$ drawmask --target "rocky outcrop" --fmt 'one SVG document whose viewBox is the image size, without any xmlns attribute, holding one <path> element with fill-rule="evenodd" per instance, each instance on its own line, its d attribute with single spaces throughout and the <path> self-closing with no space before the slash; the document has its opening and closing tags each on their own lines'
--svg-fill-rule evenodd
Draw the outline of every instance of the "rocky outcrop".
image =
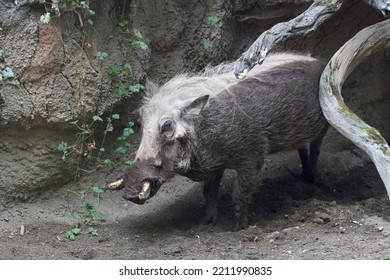
<svg viewBox="0 0 390 280">
<path fill-rule="evenodd" d="M 128 47 L 124 35 L 118 27 L 119 9 L 114 1 L 99 1 L 93 8 L 97 19 L 92 27 L 81 28 L 78 15 L 70 10 L 63 13 L 58 17 L 53 16 L 48 24 L 41 23 L 40 16 L 45 12 L 42 5 L 31 5 L 17 6 L 11 3 L 0 4 L 0 18 L 1 22 L 0 47 L 4 52 L 0 66 L 2 70 L 9 66 L 15 76 L 8 78 L 4 77 L 0 85 L 0 155 L 1 159 L 0 184 L 0 196 L 7 201 L 15 197 L 25 199 L 35 192 L 50 187 L 55 187 L 74 178 L 76 166 L 75 159 L 70 158 L 64 163 L 56 150 L 58 145 L 62 141 L 74 142 L 78 131 L 72 130 L 68 123 L 78 119 L 89 119 L 95 115 L 100 115 L 111 110 L 123 99 L 117 92 L 117 81 L 105 71 L 111 65 L 123 66 L 125 62 L 131 64 L 135 57 L 135 51 Z M 146 66 L 136 68 L 129 79 L 128 83 L 137 81 L 145 75 Z M 101 59 L 95 54 L 99 51 L 108 53 L 108 59 Z"/>
</svg>

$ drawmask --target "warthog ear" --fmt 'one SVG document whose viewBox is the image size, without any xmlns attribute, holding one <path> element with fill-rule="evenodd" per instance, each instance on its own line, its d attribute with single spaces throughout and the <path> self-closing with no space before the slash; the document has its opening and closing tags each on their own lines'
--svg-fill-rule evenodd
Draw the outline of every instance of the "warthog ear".
<svg viewBox="0 0 390 280">
<path fill-rule="evenodd" d="M 146 98 L 151 98 L 158 90 L 158 86 L 150 80 L 148 78 L 145 83 L 145 94 Z"/>
<path fill-rule="evenodd" d="M 209 95 L 205 95 L 195 98 L 191 98 L 184 101 L 182 105 L 181 112 L 181 116 L 184 118 L 194 118 L 198 117 L 201 111 L 206 104 L 209 98 Z"/>
</svg>

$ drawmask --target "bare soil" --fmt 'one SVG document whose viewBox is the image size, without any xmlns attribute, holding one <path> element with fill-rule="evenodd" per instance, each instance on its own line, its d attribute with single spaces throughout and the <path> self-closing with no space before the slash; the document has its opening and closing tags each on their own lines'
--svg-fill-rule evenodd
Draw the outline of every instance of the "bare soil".
<svg viewBox="0 0 390 280">
<path fill-rule="evenodd" d="M 183 177 L 176 177 L 162 187 L 158 194 L 141 207 L 123 199 L 121 191 L 117 192 L 106 191 L 99 205 L 91 190 L 92 186 L 102 186 L 120 177 L 121 172 L 97 172 L 51 192 L 47 192 L 34 201 L 13 206 L 0 213 L 0 259 L 383 259 L 390 255 L 390 202 L 383 184 L 373 164 L 357 150 L 334 153 L 323 152 L 320 156 L 317 183 L 313 184 L 300 181 L 290 174 L 300 170 L 297 153 L 277 155 L 268 159 L 263 183 L 255 197 L 250 213 L 252 224 L 248 229 L 237 232 L 230 232 L 234 208 L 230 193 L 235 180 L 234 172 L 227 172 L 222 184 L 219 202 L 219 220 L 216 226 L 199 224 L 202 211 L 202 191 L 199 185 Z M 92 236 L 85 227 L 73 242 L 65 237 L 66 232 L 76 225 L 77 221 L 70 213 L 75 210 L 82 211 L 85 202 L 89 202 L 106 215 L 106 220 L 94 222 L 93 227 L 98 230 L 98 236 Z"/>
</svg>

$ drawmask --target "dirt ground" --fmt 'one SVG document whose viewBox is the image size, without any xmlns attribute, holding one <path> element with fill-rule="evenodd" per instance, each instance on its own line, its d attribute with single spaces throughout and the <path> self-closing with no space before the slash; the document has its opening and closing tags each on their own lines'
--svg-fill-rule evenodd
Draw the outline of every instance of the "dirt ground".
<svg viewBox="0 0 390 280">
<path fill-rule="evenodd" d="M 228 172 L 223 180 L 219 202 L 219 221 L 215 227 L 198 223 L 202 210 L 202 191 L 198 184 L 182 177 L 176 177 L 161 188 L 159 192 L 144 205 L 136 205 L 123 199 L 121 191 L 103 193 L 103 199 L 99 204 L 91 189 L 95 186 L 102 186 L 117 179 L 121 172 L 97 172 L 78 181 L 42 195 L 35 201 L 14 206 L 0 213 L 0 259 L 384 259 L 390 255 L 390 202 L 383 184 L 374 166 L 358 149 L 336 153 L 323 152 L 320 156 L 317 184 L 301 183 L 290 174 L 299 171 L 299 161 L 297 153 L 277 155 L 268 159 L 263 183 L 255 197 L 250 213 L 252 224 L 248 229 L 237 232 L 230 231 L 233 213 L 233 206 L 230 193 L 235 180 L 234 172 Z M 85 202 L 89 202 L 106 216 L 105 220 L 92 223 L 98 235 L 93 237 L 85 226 L 72 242 L 64 235 L 78 222 L 70 213 L 76 210 L 81 212 Z"/>
</svg>

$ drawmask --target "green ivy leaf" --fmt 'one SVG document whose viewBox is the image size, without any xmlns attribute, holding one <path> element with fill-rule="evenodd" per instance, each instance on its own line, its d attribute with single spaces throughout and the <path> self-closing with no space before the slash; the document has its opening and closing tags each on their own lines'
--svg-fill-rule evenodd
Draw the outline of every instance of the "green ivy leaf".
<svg viewBox="0 0 390 280">
<path fill-rule="evenodd" d="M 60 152 L 67 152 L 68 146 L 66 142 L 62 141 L 59 145 L 58 143 L 57 150 Z"/>
<path fill-rule="evenodd" d="M 93 121 L 102 121 L 104 120 L 100 117 L 95 115 L 95 116 L 92 117 Z"/>
<path fill-rule="evenodd" d="M 119 26 L 123 29 L 124 29 L 128 26 L 129 22 L 126 20 L 122 20 L 119 22 Z"/>
<path fill-rule="evenodd" d="M 96 53 L 96 57 L 102 60 L 108 57 L 108 53 L 103 51 L 97 51 Z"/>
<path fill-rule="evenodd" d="M 76 240 L 75 239 L 75 234 L 72 233 L 72 231 L 67 231 L 65 237 L 66 235 L 66 238 L 72 241 Z"/>
<path fill-rule="evenodd" d="M 9 79 L 14 78 L 14 74 L 13 70 L 9 67 L 7 67 L 2 71 L 2 75 L 5 79 L 9 78 L 11 78 Z"/>
<path fill-rule="evenodd" d="M 132 71 L 132 66 L 130 64 L 126 63 L 124 66 L 124 71 L 125 71 L 127 75 L 131 75 Z"/>
<path fill-rule="evenodd" d="M 72 229 L 71 228 L 71 232 L 75 235 L 77 235 L 81 232 L 81 228 L 76 227 Z"/>
<path fill-rule="evenodd" d="M 138 47 L 143 50 L 147 50 L 149 48 L 147 44 L 142 41 L 133 41 L 131 42 L 132 46 Z"/>
<path fill-rule="evenodd" d="M 208 21 L 214 23 L 216 23 L 218 21 L 218 17 L 214 16 L 210 16 L 209 18 L 208 16 Z"/>
<path fill-rule="evenodd" d="M 208 50 L 212 48 L 212 43 L 209 41 L 207 41 L 203 43 L 203 45 L 204 49 Z"/>
<path fill-rule="evenodd" d="M 20 210 L 16 210 L 16 214 L 20 217 L 24 217 L 24 212 Z"/>
<path fill-rule="evenodd" d="M 78 8 L 79 6 L 79 4 L 77 0 L 69 0 L 67 4 L 74 8 Z"/>
<path fill-rule="evenodd" d="M 104 219 L 106 218 L 105 214 L 101 212 L 94 209 L 93 209 L 90 213 L 92 217 L 92 218 L 97 219 Z"/>
<path fill-rule="evenodd" d="M 124 96 L 126 94 L 127 88 L 125 85 L 121 84 L 120 86 L 119 84 L 118 91 L 119 96 Z"/>
<path fill-rule="evenodd" d="M 120 119 L 120 115 L 118 114 L 113 114 L 111 118 L 115 120 L 119 120 Z"/>
<path fill-rule="evenodd" d="M 115 150 L 115 153 L 124 154 L 125 154 L 127 150 L 125 150 L 127 149 L 121 146 L 119 147 Z"/>
<path fill-rule="evenodd" d="M 93 193 L 97 194 L 101 194 L 105 191 L 101 188 L 97 187 L 93 187 L 93 189 L 92 187 Z"/>
<path fill-rule="evenodd" d="M 41 15 L 40 20 L 42 23 L 47 24 L 50 22 L 51 16 L 50 12 L 48 12 L 43 15 Z"/>
<path fill-rule="evenodd" d="M 214 16 L 211 16 L 207 18 L 209 23 L 209 28 L 213 31 L 217 29 L 217 25 L 216 24 L 218 21 L 219 20 L 218 17 Z"/>
<path fill-rule="evenodd" d="M 119 67 L 116 65 L 111 65 L 113 66 L 109 66 L 107 69 L 107 73 L 110 75 L 119 75 L 120 71 L 121 71 Z"/>
<path fill-rule="evenodd" d="M 98 235 L 98 231 L 94 228 L 93 227 L 89 227 L 88 230 L 88 231 L 91 235 L 96 236 Z"/>
<path fill-rule="evenodd" d="M 86 213 L 90 214 L 90 213 L 94 208 L 92 204 L 88 202 L 86 202 L 83 209 Z"/>
<path fill-rule="evenodd" d="M 137 38 L 142 39 L 143 37 L 142 33 L 136 28 L 133 28 L 133 33 Z"/>
<path fill-rule="evenodd" d="M 132 162 L 131 160 L 126 160 L 124 163 L 124 164 L 129 166 L 130 164 L 131 166 Z"/>
<path fill-rule="evenodd" d="M 133 134 L 134 134 L 134 130 L 133 129 L 128 127 L 129 128 L 124 128 L 123 131 L 123 135 L 126 139 L 127 138 Z"/>
<path fill-rule="evenodd" d="M 68 153 L 68 146 L 66 142 L 62 141 L 57 147 L 57 149 L 58 151 L 63 153 L 63 154 L 61 158 L 64 162 L 66 159 L 66 157 Z"/>
<path fill-rule="evenodd" d="M 136 85 L 129 86 L 129 92 L 133 93 L 137 93 L 144 89 L 145 87 L 143 85 L 139 84 L 134 84 Z"/>
</svg>

